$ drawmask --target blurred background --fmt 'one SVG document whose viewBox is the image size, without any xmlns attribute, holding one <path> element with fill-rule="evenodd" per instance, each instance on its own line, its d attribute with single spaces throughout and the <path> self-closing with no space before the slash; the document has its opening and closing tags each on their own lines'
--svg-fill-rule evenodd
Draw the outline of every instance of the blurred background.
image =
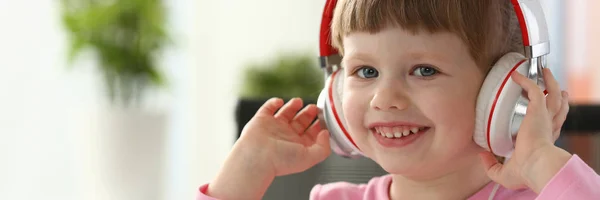
<svg viewBox="0 0 600 200">
<path fill-rule="evenodd" d="M 210 181 L 216 174 L 244 124 L 268 97 L 277 96 L 287 98 L 297 96 L 314 103 L 323 83 L 321 72 L 317 65 L 319 29 L 324 0 L 294 1 L 260 0 L 255 1 L 159 0 L 83 0 L 35 1 L 0 0 L 0 199 L 172 200 L 177 199 L 194 199 L 199 186 Z M 600 25 L 591 20 L 599 18 L 600 1 L 588 0 L 569 1 L 542 0 L 550 29 L 552 52 L 548 62 L 564 89 L 570 92 L 571 110 L 558 145 L 579 156 L 600 172 L 600 66 L 594 61 L 600 54 L 595 45 L 600 44 Z M 348 161 L 333 155 L 326 161 L 303 173 L 276 179 L 264 199 L 306 199 L 313 184 L 335 181 L 363 182 L 383 172 L 369 160 Z"/>
</svg>

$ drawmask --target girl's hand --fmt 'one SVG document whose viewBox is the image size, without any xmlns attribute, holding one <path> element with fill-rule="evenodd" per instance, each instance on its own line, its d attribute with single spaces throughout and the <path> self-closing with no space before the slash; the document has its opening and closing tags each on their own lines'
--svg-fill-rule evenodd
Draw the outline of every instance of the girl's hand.
<svg viewBox="0 0 600 200">
<path fill-rule="evenodd" d="M 318 113 L 318 108 L 314 105 L 309 105 L 299 112 L 302 107 L 302 100 L 297 98 L 290 100 L 286 105 L 281 99 L 273 98 L 265 103 L 245 126 L 240 137 L 235 144 L 226 161 L 214 180 L 209 185 L 207 195 L 220 199 L 261 199 L 275 177 L 304 171 L 327 158 L 330 153 L 329 138 L 328 132 L 322 129 L 318 120 L 312 124 Z"/>
<path fill-rule="evenodd" d="M 569 109 L 568 100 L 568 96 L 566 92 L 561 92 L 559 85 L 548 68 L 544 68 L 543 74 L 547 89 L 549 95 L 545 96 L 544 92 L 536 83 L 517 72 L 512 74 L 512 79 L 526 91 L 529 101 L 527 111 L 517 135 L 515 149 L 510 159 L 504 164 L 498 162 L 495 158 L 493 154 L 488 151 L 481 153 L 482 160 L 489 176 L 492 180 L 510 189 L 514 189 L 528 187 L 538 193 L 572 156 L 569 153 L 555 146 L 554 143 L 559 136 L 561 128 L 566 118 Z"/>
<path fill-rule="evenodd" d="M 317 107 L 311 104 L 305 107 L 302 111 L 297 112 L 302 108 L 303 104 L 302 100 L 298 98 L 291 99 L 287 104 L 283 105 L 283 100 L 274 97 L 266 102 L 244 128 L 239 143 L 256 154 L 255 158 L 264 158 L 263 162 L 274 171 L 274 175 L 278 176 L 301 172 L 306 170 L 325 159 L 330 153 L 329 139 L 328 132 L 321 128 L 318 120 L 312 123 L 319 112 Z"/>
</svg>

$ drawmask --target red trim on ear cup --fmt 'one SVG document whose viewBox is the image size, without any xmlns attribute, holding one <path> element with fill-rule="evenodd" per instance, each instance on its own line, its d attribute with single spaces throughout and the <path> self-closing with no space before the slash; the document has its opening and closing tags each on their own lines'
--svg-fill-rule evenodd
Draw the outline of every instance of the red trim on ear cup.
<svg viewBox="0 0 600 200">
<path fill-rule="evenodd" d="M 521 28 L 523 43 L 524 46 L 530 46 L 530 44 L 527 26 L 523 13 L 523 12 L 519 3 L 518 0 L 511 0 L 517 17 Z"/>
<path fill-rule="evenodd" d="M 330 31 L 330 27 L 337 0 L 327 0 L 322 16 L 322 18 L 320 30 L 320 56 L 328 56 L 336 54 L 338 54 L 338 51 L 330 45 L 331 35 Z"/>
<path fill-rule="evenodd" d="M 511 76 L 512 73 L 516 71 L 516 70 L 522 63 L 526 61 L 527 60 L 523 60 L 519 62 L 510 70 L 510 71 L 504 79 L 500 87 L 495 96 L 489 115 L 488 120 L 486 133 L 488 146 L 491 152 L 493 153 L 493 150 L 491 146 L 490 133 L 493 115 L 500 95 L 503 89 Z"/>
<path fill-rule="evenodd" d="M 328 91 L 329 97 L 329 105 L 330 105 L 337 124 L 338 124 L 344 134 L 356 148 L 360 150 L 360 149 L 355 143 L 352 138 L 348 133 L 344 126 L 336 109 L 335 104 L 333 97 L 334 92 L 333 91 L 333 87 L 335 87 L 334 82 L 335 84 L 334 78 L 335 80 L 337 73 L 340 71 L 336 71 L 331 75 L 331 79 L 329 85 Z"/>
</svg>

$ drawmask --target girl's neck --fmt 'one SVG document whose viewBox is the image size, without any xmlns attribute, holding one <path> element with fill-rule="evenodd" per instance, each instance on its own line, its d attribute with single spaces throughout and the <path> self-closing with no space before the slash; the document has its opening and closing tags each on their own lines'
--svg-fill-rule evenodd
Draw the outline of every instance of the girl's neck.
<svg viewBox="0 0 600 200">
<path fill-rule="evenodd" d="M 444 171 L 447 173 L 426 177 L 410 177 L 399 175 L 393 175 L 392 181 L 389 194 L 391 200 L 414 199 L 466 199 L 473 195 L 487 185 L 490 181 L 478 156 L 476 155 L 472 157 L 465 157 L 459 160 L 454 163 L 462 163 L 462 166 L 454 166 L 454 169 Z"/>
</svg>

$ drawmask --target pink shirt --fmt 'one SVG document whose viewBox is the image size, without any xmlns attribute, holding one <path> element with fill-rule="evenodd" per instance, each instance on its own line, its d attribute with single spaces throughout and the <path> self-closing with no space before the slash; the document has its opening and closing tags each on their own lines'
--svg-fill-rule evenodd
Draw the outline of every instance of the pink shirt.
<svg viewBox="0 0 600 200">
<path fill-rule="evenodd" d="M 553 200 L 558 199 L 572 200 L 577 199 L 600 199 L 600 176 L 575 154 L 570 159 L 543 189 L 539 195 L 532 191 L 527 189 L 519 190 L 510 190 L 491 182 L 482 189 L 472 196 L 467 199 L 472 200 L 487 200 L 494 191 L 493 199 L 509 199 L 513 200 L 538 199 L 544 200 L 549 199 Z M 388 200 L 389 188 L 391 181 L 391 174 L 371 179 L 367 184 L 355 184 L 343 182 L 339 182 L 314 186 L 310 194 L 310 200 L 328 199 L 345 200 L 374 199 Z M 199 194 L 196 200 L 215 200 L 217 199 L 205 195 L 208 188 L 208 183 L 200 187 Z"/>
</svg>

